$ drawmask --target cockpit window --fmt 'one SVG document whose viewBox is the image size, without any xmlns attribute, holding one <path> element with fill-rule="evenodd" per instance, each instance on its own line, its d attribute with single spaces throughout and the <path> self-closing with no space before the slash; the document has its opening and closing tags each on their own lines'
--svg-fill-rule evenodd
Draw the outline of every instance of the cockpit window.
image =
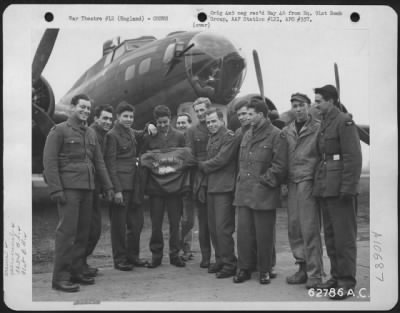
<svg viewBox="0 0 400 313">
<path fill-rule="evenodd" d="M 166 49 L 163 59 L 163 63 L 167 63 L 171 61 L 174 55 L 174 51 L 175 43 L 171 43 Z"/>
<path fill-rule="evenodd" d="M 113 54 L 115 53 L 113 51 L 109 53 L 106 55 L 104 66 L 104 67 L 110 64 L 112 59 Z"/>
<path fill-rule="evenodd" d="M 135 69 L 136 65 L 134 64 L 132 65 L 131 65 L 126 69 L 125 74 L 125 79 L 126 81 L 134 78 L 135 74 Z"/>
<path fill-rule="evenodd" d="M 114 53 L 114 57 L 113 59 L 115 60 L 124 54 L 126 50 L 125 45 L 122 45 L 116 49 Z"/>
<path fill-rule="evenodd" d="M 139 74 L 143 74 L 149 71 L 151 63 L 151 58 L 147 58 L 143 60 L 142 60 L 140 64 L 139 65 L 139 71 L 138 69 Z"/>
</svg>

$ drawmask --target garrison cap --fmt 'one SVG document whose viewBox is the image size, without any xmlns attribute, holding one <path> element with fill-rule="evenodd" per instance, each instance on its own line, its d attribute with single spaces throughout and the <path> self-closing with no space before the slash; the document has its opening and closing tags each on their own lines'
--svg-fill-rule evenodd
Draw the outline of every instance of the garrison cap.
<svg viewBox="0 0 400 313">
<path fill-rule="evenodd" d="M 293 101 L 298 101 L 304 103 L 311 104 L 311 100 L 309 99 L 307 95 L 299 93 L 294 93 L 296 94 L 292 94 L 291 97 L 290 101 L 292 102 Z"/>
</svg>

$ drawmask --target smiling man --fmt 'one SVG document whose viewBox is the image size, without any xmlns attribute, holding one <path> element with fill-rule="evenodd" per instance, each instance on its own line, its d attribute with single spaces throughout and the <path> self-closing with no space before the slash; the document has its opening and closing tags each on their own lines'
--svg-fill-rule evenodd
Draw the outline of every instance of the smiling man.
<svg viewBox="0 0 400 313">
<path fill-rule="evenodd" d="M 199 232 L 199 241 L 202 258 L 200 264 L 200 268 L 208 268 L 210 265 L 211 249 L 210 236 L 208 226 L 208 218 L 206 201 L 205 196 L 205 185 L 204 187 L 205 180 L 204 173 L 198 170 L 193 173 L 193 203 L 197 211 Z M 193 106 L 196 116 L 199 122 L 188 129 L 186 133 L 186 146 L 190 148 L 197 161 L 204 161 L 207 157 L 207 145 L 209 137 L 209 133 L 206 124 L 206 112 L 211 106 L 211 102 L 208 98 L 200 97 L 194 101 Z"/>
<path fill-rule="evenodd" d="M 238 262 L 239 271 L 234 278 L 234 283 L 241 283 L 251 278 L 251 273 L 256 263 L 259 271 L 259 283 L 264 284 L 270 283 L 270 275 L 273 265 L 274 235 L 276 216 L 276 210 L 280 203 L 280 184 L 283 179 L 287 162 L 287 154 L 284 143 L 284 138 L 279 129 L 272 125 L 268 117 L 268 108 L 263 100 L 253 97 L 247 107 L 251 128 L 243 136 L 239 152 L 239 172 L 236 185 L 234 205 L 238 207 L 238 226 L 237 230 Z"/>
<path fill-rule="evenodd" d="M 160 186 L 159 181 L 149 179 L 146 185 L 146 192 L 149 196 L 150 200 L 150 215 L 152 226 L 152 232 L 150 242 L 150 249 L 152 253 L 152 261 L 148 264 L 148 268 L 155 268 L 161 265 L 163 256 L 164 240 L 162 229 L 162 225 L 165 211 L 167 211 L 170 226 L 169 241 L 169 248 L 170 264 L 179 267 L 183 267 L 187 264 L 179 257 L 179 223 L 181 214 L 182 200 L 181 193 L 174 192 L 174 193 L 165 192 Z M 153 111 L 153 115 L 158 131 L 157 136 L 145 136 L 142 152 L 151 152 L 153 150 L 165 150 L 171 148 L 185 147 L 185 139 L 183 133 L 171 127 L 171 113 L 168 107 L 164 105 L 157 105 Z"/>
<path fill-rule="evenodd" d="M 331 277 L 328 281 L 317 286 L 323 288 L 336 288 L 334 294 L 329 297 L 335 299 L 344 299 L 354 290 L 356 283 L 356 261 L 357 249 L 356 240 L 357 236 L 356 205 L 356 198 L 359 192 L 359 182 L 361 173 L 362 159 L 360 141 L 357 129 L 353 120 L 348 114 L 341 112 L 338 108 L 338 94 L 336 88 L 331 85 L 326 85 L 320 88 L 315 88 L 315 100 L 316 106 L 321 112 L 322 120 L 317 143 L 317 147 L 321 161 L 317 164 L 313 189 L 313 195 L 317 198 L 322 210 L 325 242 L 328 255 L 330 259 L 331 269 L 330 268 Z"/>
<path fill-rule="evenodd" d="M 192 199 L 191 190 L 190 190 L 182 196 L 183 207 L 181 221 L 180 240 L 183 253 L 182 257 L 184 261 L 187 261 L 193 259 L 192 242 L 193 237 L 194 215 L 194 208 Z M 185 137 L 187 129 L 192 125 L 192 119 L 189 113 L 184 112 L 177 114 L 176 128 L 184 133 Z"/>
<path fill-rule="evenodd" d="M 101 147 L 103 148 L 104 138 L 105 134 L 111 129 L 113 122 L 113 108 L 109 105 L 100 105 L 95 108 L 95 110 L 94 121 L 90 127 L 94 129 L 95 130 Z"/>
<path fill-rule="evenodd" d="M 250 129 L 250 119 L 248 113 L 247 104 L 249 103 L 246 99 L 242 101 L 238 102 L 234 108 L 241 127 L 236 130 L 235 134 L 238 136 L 242 137 L 245 132 Z"/>
<path fill-rule="evenodd" d="M 236 271 L 236 257 L 234 251 L 234 243 L 233 234 L 235 230 L 235 209 L 232 204 L 234 194 L 237 164 L 237 157 L 240 140 L 234 133 L 226 128 L 223 118 L 223 113 L 215 107 L 206 112 L 206 124 L 210 133 L 210 137 L 207 147 L 207 157 L 205 161 L 199 162 L 199 167 L 207 176 L 207 200 L 208 222 L 211 238 L 215 253 L 215 263 L 211 264 L 208 273 L 216 273 L 216 278 L 227 278 L 235 275 Z"/>
<path fill-rule="evenodd" d="M 93 252 L 99 240 L 101 233 L 101 218 L 100 203 L 101 183 L 99 177 L 96 176 L 95 183 L 95 189 L 93 193 L 93 207 L 88 244 L 86 250 L 86 255 L 84 263 L 85 268 L 84 273 L 89 276 L 97 276 L 98 268 L 92 267 L 87 264 L 87 259 Z M 95 131 L 98 140 L 102 151 L 104 148 L 103 144 L 105 135 L 111 128 L 113 121 L 113 108 L 109 105 L 98 105 L 95 109 L 94 121 L 90 127 Z"/>
<path fill-rule="evenodd" d="M 191 126 L 192 123 L 192 119 L 190 115 L 189 114 L 184 112 L 185 113 L 182 113 L 178 114 L 176 124 L 176 128 L 184 133 L 185 133 L 187 129 Z"/>
<path fill-rule="evenodd" d="M 146 266 L 146 261 L 139 258 L 140 246 L 140 237 L 144 222 L 143 207 L 133 204 L 133 192 L 139 186 L 135 185 L 136 174 L 136 160 L 139 150 L 138 144 L 140 140 L 139 134 L 131 128 L 133 124 L 135 110 L 133 106 L 124 101 L 117 105 L 116 112 L 117 118 L 114 126 L 106 135 L 104 153 L 105 162 L 115 189 L 115 196 L 114 201 L 110 206 L 111 230 L 111 235 L 114 265 L 117 270 L 126 271 L 132 270 L 134 266 L 141 267 Z"/>
<path fill-rule="evenodd" d="M 71 101 L 71 114 L 68 120 L 53 127 L 46 140 L 43 159 L 44 167 L 44 176 L 49 187 L 51 199 L 57 202 L 59 221 L 56 231 L 54 269 L 53 273 L 52 288 L 67 292 L 74 292 L 79 290 L 79 284 L 94 284 L 94 278 L 84 275 L 84 262 L 91 221 L 93 192 L 95 185 L 95 173 L 97 173 L 109 198 L 113 197 L 113 188 L 104 163 L 101 149 L 94 130 L 87 127 L 87 120 L 90 114 L 91 104 L 90 99 L 85 95 L 81 94 L 73 97 Z"/>
<path fill-rule="evenodd" d="M 306 283 L 306 288 L 316 288 L 317 284 L 321 283 L 321 279 L 323 272 L 320 215 L 319 207 L 312 193 L 315 167 L 319 161 L 319 157 L 317 149 L 317 141 L 320 124 L 310 113 L 310 108 L 311 100 L 304 94 L 296 93 L 291 96 L 291 109 L 296 119 L 283 129 L 286 139 L 288 147 L 288 233 L 291 249 L 296 262 L 299 266 L 299 270 L 295 273 L 287 278 L 287 284 L 302 284 Z"/>
</svg>

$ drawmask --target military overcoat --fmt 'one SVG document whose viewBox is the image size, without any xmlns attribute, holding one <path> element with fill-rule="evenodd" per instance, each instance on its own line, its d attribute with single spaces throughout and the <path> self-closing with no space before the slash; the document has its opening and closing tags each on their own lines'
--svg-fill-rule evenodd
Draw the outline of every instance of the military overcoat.
<svg viewBox="0 0 400 313">
<path fill-rule="evenodd" d="M 279 129 L 272 125 L 269 119 L 263 121 L 254 129 L 252 126 L 244 135 L 240 145 L 239 158 L 239 173 L 237 178 L 234 205 L 248 207 L 255 210 L 273 210 L 280 206 L 280 185 L 286 175 L 287 167 L 287 147 L 284 136 Z"/>
<path fill-rule="evenodd" d="M 315 175 L 313 191 L 313 195 L 319 197 L 336 197 L 343 193 L 354 195 L 358 194 L 359 190 L 359 183 L 362 165 L 362 160 L 361 147 L 358 132 L 354 122 L 348 114 L 340 112 L 336 107 L 333 107 L 322 120 L 321 127 L 318 136 L 318 150 L 321 161 L 318 163 Z"/>
</svg>

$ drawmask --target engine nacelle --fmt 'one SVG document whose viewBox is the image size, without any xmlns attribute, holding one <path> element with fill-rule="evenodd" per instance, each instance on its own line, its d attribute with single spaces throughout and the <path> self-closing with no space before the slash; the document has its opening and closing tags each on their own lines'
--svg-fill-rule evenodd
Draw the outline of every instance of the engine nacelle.
<svg viewBox="0 0 400 313">
<path fill-rule="evenodd" d="M 54 94 L 51 87 L 45 78 L 41 76 L 32 87 L 32 169 L 33 173 L 41 173 L 43 169 L 42 158 L 43 150 L 46 138 L 49 131 L 54 124 L 52 117 L 54 115 L 55 105 Z"/>
<path fill-rule="evenodd" d="M 40 76 L 40 80 L 39 78 L 32 87 L 32 105 L 36 105 L 40 108 L 51 117 L 54 113 L 55 105 L 54 93 L 50 85 L 46 79 L 42 76 Z"/>
</svg>

